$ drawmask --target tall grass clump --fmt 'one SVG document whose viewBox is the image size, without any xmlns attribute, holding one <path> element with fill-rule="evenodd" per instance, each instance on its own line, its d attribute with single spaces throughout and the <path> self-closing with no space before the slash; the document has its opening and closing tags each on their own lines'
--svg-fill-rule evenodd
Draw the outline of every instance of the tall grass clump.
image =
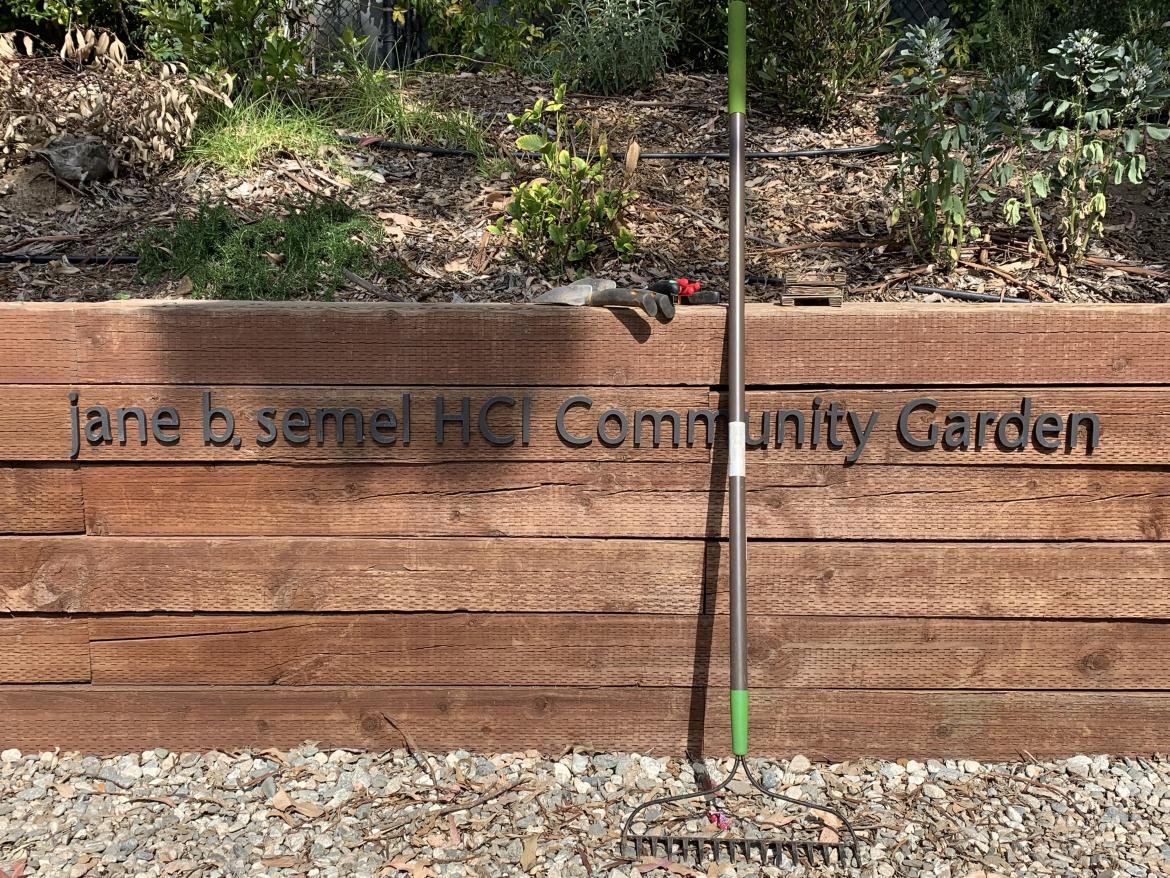
<svg viewBox="0 0 1170 878">
<path fill-rule="evenodd" d="M 323 147 L 337 142 L 335 136 L 319 116 L 301 107 L 270 97 L 265 97 L 224 107 L 209 108 L 201 117 L 192 142 L 185 152 L 188 163 L 216 166 L 232 173 L 242 173 L 253 168 L 269 155 L 280 152 L 314 155 Z"/>
</svg>

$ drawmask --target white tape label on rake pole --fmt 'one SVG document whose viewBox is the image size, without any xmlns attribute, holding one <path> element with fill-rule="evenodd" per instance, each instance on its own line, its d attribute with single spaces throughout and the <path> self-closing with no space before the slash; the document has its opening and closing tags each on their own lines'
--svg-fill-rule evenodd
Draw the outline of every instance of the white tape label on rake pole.
<svg viewBox="0 0 1170 878">
<path fill-rule="evenodd" d="M 746 440 L 746 423 L 739 421 L 733 421 L 728 424 L 728 477 L 733 478 L 737 477 L 744 478 L 746 474 L 745 456 Z"/>
</svg>

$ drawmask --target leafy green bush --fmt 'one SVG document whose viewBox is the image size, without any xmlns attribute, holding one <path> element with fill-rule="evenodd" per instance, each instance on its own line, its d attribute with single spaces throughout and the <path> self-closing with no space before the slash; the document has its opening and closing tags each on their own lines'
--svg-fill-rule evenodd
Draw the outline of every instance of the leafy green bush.
<svg viewBox="0 0 1170 878">
<path fill-rule="evenodd" d="M 749 42 L 749 73 L 760 88 L 777 99 L 796 116 L 823 123 L 833 114 L 847 94 L 876 80 L 883 62 L 894 50 L 894 36 L 889 24 L 889 0 L 817 0 L 813 2 L 793 2 L 789 0 L 759 0 L 750 5 Z"/>
<path fill-rule="evenodd" d="M 1095 31 L 1079 30 L 1049 51 L 1054 60 L 1044 69 L 1066 87 L 1038 108 L 1030 97 L 1036 78 L 1023 69 L 1002 80 L 998 90 L 1004 105 L 1001 129 L 1019 153 L 1018 167 L 1004 161 L 996 171 L 1001 185 L 1017 192 L 1004 203 L 1005 217 L 1014 224 L 1020 220 L 1021 205 L 1031 221 L 1035 243 L 1051 265 L 1055 254 L 1064 254 L 1073 265 L 1081 262 L 1090 242 L 1102 233 L 1107 210 L 1107 188 L 1110 183 L 1141 183 L 1146 171 L 1146 158 L 1141 149 L 1144 139 L 1164 140 L 1170 137 L 1170 127 L 1151 122 L 1170 99 L 1170 75 L 1163 52 L 1150 43 L 1106 46 Z M 1045 234 L 1039 203 L 1050 199 L 1056 234 Z M 1039 161 L 1031 161 L 1026 146 L 1031 145 L 1040 151 Z"/>
<path fill-rule="evenodd" d="M 345 281 L 345 271 L 368 272 L 380 267 L 372 249 L 381 240 L 378 226 L 337 201 L 314 200 L 287 205 L 287 216 L 267 215 L 252 223 L 241 222 L 226 205 L 201 204 L 195 217 L 181 219 L 173 230 L 147 236 L 140 246 L 139 273 L 147 280 L 189 277 L 195 296 L 203 298 L 280 300 L 304 296 L 329 298 Z"/>
<path fill-rule="evenodd" d="M 892 81 L 902 89 L 902 100 L 881 114 L 882 132 L 894 149 L 896 167 L 887 189 L 896 191 L 899 201 L 890 218 L 893 226 L 904 220 L 913 249 L 923 261 L 939 261 L 949 268 L 959 261 L 962 245 L 982 234 L 968 219 L 968 212 L 977 195 L 987 200 L 989 192 L 980 186 L 981 174 L 994 153 L 991 128 L 997 112 L 985 94 L 977 92 L 960 99 L 946 92 L 945 62 L 953 34 L 947 23 L 934 17 L 924 25 L 910 28 L 897 61 L 903 72 L 894 76 Z"/>
<path fill-rule="evenodd" d="M 545 29 L 563 4 L 563 0 L 503 0 L 487 3 L 466 0 L 416 0 L 416 6 L 422 13 L 432 52 L 453 61 L 473 64 L 489 62 L 515 68 L 522 67 L 544 38 Z"/>
<path fill-rule="evenodd" d="M 563 106 L 565 86 L 556 88 L 552 102 L 538 100 L 531 109 L 508 117 L 518 132 L 529 129 L 515 140 L 518 149 L 539 154 L 547 176 L 513 187 L 513 198 L 502 217 L 490 227 L 493 233 L 508 236 L 522 259 L 551 264 L 564 271 L 567 263 L 582 262 L 598 250 L 599 241 L 608 239 L 622 258 L 628 258 L 635 251 L 633 234 L 621 226 L 621 211 L 634 196 L 622 186 L 608 186 L 605 178 L 608 152 L 604 133 L 580 120 L 569 126 Z"/>
<path fill-rule="evenodd" d="M 1091 241 L 1102 233 L 1108 208 L 1107 185 L 1142 181 L 1146 168 L 1144 142 L 1170 138 L 1170 127 L 1154 122 L 1170 100 L 1170 73 L 1163 51 L 1149 43 L 1107 46 L 1094 31 L 1076 31 L 1049 52 L 1053 60 L 1041 71 L 1022 66 L 995 79 L 990 89 L 955 93 L 947 91 L 941 68 L 952 36 L 947 23 L 933 18 L 926 26 L 910 29 L 899 62 L 905 72 L 894 79 L 903 89 L 904 100 L 882 114 L 883 131 L 895 149 L 896 167 L 889 186 L 900 194 L 891 221 L 904 221 L 913 247 L 921 258 L 951 267 L 958 261 L 962 247 L 982 234 L 967 217 L 977 198 L 987 203 L 1001 201 L 1005 218 L 1014 225 L 1027 215 L 1035 245 L 1051 266 L 1061 257 L 1073 266 L 1082 260 Z M 1045 76 L 1056 86 L 1045 91 Z"/>
<path fill-rule="evenodd" d="M 668 0 L 572 0 L 571 4 L 558 20 L 551 62 L 558 79 L 593 93 L 611 95 L 624 93 L 648 86 L 667 65 L 669 53 L 677 47 L 681 29 Z"/>
<path fill-rule="evenodd" d="M 701 70 L 721 70 L 726 68 L 727 16 L 727 5 L 706 0 L 674 0 L 675 17 L 681 24 L 679 43 L 670 59 L 672 66 Z"/>
<path fill-rule="evenodd" d="M 1098 32 L 1106 43 L 1151 41 L 1164 47 L 1170 47 L 1170 9 L 1163 0 L 993 0 L 984 4 L 975 0 L 964 0 L 961 6 L 970 7 L 960 39 L 964 47 L 959 61 L 971 61 L 992 73 L 1007 73 L 1022 65 L 1037 70 L 1047 62 L 1047 48 L 1056 44 L 1067 34 L 1080 28 Z"/>
<path fill-rule="evenodd" d="M 285 35 L 287 18 L 284 0 L 139 0 L 138 12 L 148 25 L 148 40 L 160 56 L 183 61 L 195 70 L 226 71 L 249 85 L 253 93 L 258 94 L 281 88 L 295 78 L 305 59 L 304 42 Z"/>
</svg>

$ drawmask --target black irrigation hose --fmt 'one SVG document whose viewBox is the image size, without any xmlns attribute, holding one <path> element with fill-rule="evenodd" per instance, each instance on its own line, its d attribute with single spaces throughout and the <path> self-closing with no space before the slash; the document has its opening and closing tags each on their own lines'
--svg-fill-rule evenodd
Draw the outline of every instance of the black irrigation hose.
<svg viewBox="0 0 1170 878">
<path fill-rule="evenodd" d="M 0 264 L 20 264 L 43 265 L 58 262 L 64 259 L 74 266 L 89 265 L 134 264 L 140 260 L 138 255 L 125 254 L 105 255 L 51 254 L 39 254 L 35 255 L 23 254 L 0 253 Z"/>
<path fill-rule="evenodd" d="M 982 302 L 1024 304 L 1033 304 L 1032 300 L 1024 298 L 981 293 L 969 291 L 908 284 L 907 288 L 914 292 L 925 294 L 938 294 L 943 296 L 965 301 Z"/>
<path fill-rule="evenodd" d="M 892 147 L 883 143 L 860 146 L 769 152 L 750 152 L 745 155 L 749 159 L 777 159 L 878 154 L 889 153 Z M 342 135 L 341 139 L 350 143 L 359 143 L 387 150 L 422 153 L 435 156 L 478 157 L 477 153 L 464 149 L 411 144 L 381 139 L 372 140 L 354 135 Z M 639 160 L 728 160 L 728 152 L 644 152 L 639 154 Z M 514 154 L 517 158 L 528 159 L 540 158 L 538 153 L 519 152 Z M 611 154 L 614 160 L 625 162 L 625 154 Z"/>
</svg>

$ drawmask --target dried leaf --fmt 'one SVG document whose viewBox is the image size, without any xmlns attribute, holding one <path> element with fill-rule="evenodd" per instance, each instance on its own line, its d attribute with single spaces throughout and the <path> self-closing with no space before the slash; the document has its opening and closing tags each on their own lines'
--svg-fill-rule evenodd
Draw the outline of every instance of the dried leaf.
<svg viewBox="0 0 1170 878">
<path fill-rule="evenodd" d="M 536 862 L 539 840 L 539 836 L 534 835 L 529 837 L 525 840 L 522 853 L 519 864 L 521 869 L 528 872 Z"/>
<path fill-rule="evenodd" d="M 324 809 L 314 803 L 303 801 L 293 801 L 293 808 L 303 816 L 309 819 L 315 819 L 325 814 Z"/>
<path fill-rule="evenodd" d="M 842 827 L 842 820 L 834 814 L 823 810 L 822 809 L 810 809 L 812 815 L 821 821 L 825 826 L 836 829 Z"/>
<path fill-rule="evenodd" d="M 271 800 L 270 805 L 277 810 L 283 812 L 292 807 L 293 802 L 290 796 L 283 790 L 278 790 Z"/>
<path fill-rule="evenodd" d="M 274 868 L 294 868 L 297 864 L 297 859 L 292 856 L 285 855 L 272 857 L 262 858 L 261 862 L 265 867 Z"/>
<path fill-rule="evenodd" d="M 833 829 L 825 825 L 822 829 L 819 835 L 819 842 L 826 843 L 835 844 L 839 842 L 839 834 Z"/>
<path fill-rule="evenodd" d="M 635 141 L 631 141 L 627 149 L 624 170 L 627 179 L 632 177 L 636 170 L 639 161 L 640 153 L 640 145 Z"/>
<path fill-rule="evenodd" d="M 388 867 L 381 872 L 382 876 L 394 875 L 401 872 L 405 872 L 413 878 L 434 878 L 437 874 L 430 866 L 413 861 L 407 861 L 400 858 L 391 861 Z"/>
</svg>

